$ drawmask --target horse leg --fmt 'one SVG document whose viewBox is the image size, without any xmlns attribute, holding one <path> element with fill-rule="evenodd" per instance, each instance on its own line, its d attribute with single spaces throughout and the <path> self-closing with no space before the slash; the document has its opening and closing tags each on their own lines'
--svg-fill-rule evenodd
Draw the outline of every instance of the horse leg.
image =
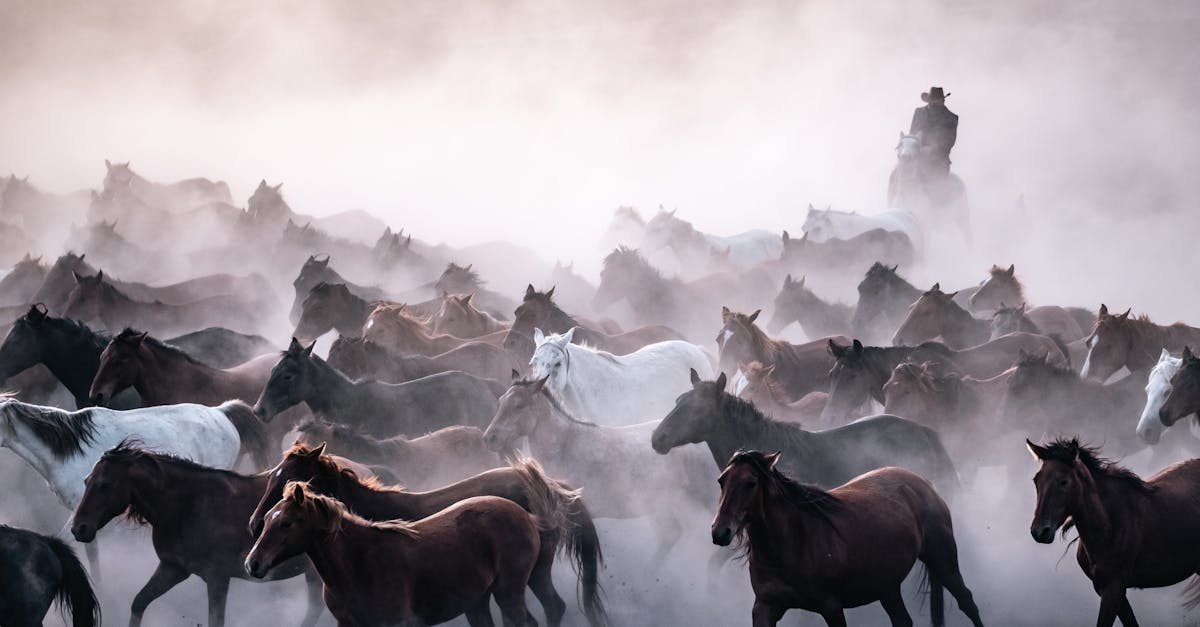
<svg viewBox="0 0 1200 627">
<path fill-rule="evenodd" d="M 786 611 L 786 608 L 773 605 L 762 601 L 756 598 L 755 602 L 752 609 L 752 627 L 775 627 Z"/>
<path fill-rule="evenodd" d="M 933 587 L 944 587 L 956 600 L 960 609 L 969 619 L 975 627 L 983 627 L 979 611 L 972 594 L 963 580 L 958 560 L 956 543 L 951 529 L 948 525 L 937 533 L 929 535 L 927 545 L 932 548 L 919 557 L 929 572 L 931 591 L 931 598 L 942 593 Z M 931 602 L 931 610 L 935 602 L 940 606 L 934 616 L 934 625 L 940 625 L 944 617 L 944 606 L 941 600 L 934 598 Z"/>
<path fill-rule="evenodd" d="M 178 566 L 160 562 L 148 581 L 135 596 L 131 606 L 130 627 L 136 627 L 140 626 L 143 614 L 150 603 L 189 577 L 189 573 L 183 568 Z"/>
<path fill-rule="evenodd" d="M 301 623 L 302 627 L 314 627 L 321 615 L 325 607 L 323 597 L 323 582 L 314 567 L 310 567 L 305 570 L 304 575 L 307 593 L 307 606 L 306 613 Z"/>
<path fill-rule="evenodd" d="M 98 543 L 93 539 L 93 541 L 85 544 L 85 551 L 88 561 L 89 568 L 92 578 L 98 581 L 100 578 L 100 570 L 98 550 Z"/>
<path fill-rule="evenodd" d="M 516 568 L 502 569 L 498 578 L 493 587 L 493 595 L 500 610 L 504 627 L 527 627 L 536 626 L 536 622 L 529 611 L 525 601 L 525 587 L 530 576 L 527 571 L 523 574 Z M 491 616 L 489 612 L 487 625 L 491 624 Z"/>
<path fill-rule="evenodd" d="M 1134 627 L 1137 625 L 1137 621 L 1127 597 L 1126 597 L 1118 611 L 1118 616 L 1121 622 L 1124 627 Z"/>
<path fill-rule="evenodd" d="M 486 595 L 478 604 L 468 609 L 465 613 L 468 623 L 472 627 L 496 627 L 491 613 L 491 606 L 490 608 L 491 595 Z"/>
<path fill-rule="evenodd" d="M 224 623 L 226 603 L 229 585 L 229 579 L 220 577 L 205 581 L 207 587 L 208 595 L 209 614 L 208 623 L 209 627 L 223 627 Z"/>
<path fill-rule="evenodd" d="M 1137 623 L 1127 599 L 1125 587 L 1119 583 L 1109 583 L 1102 586 L 1098 582 L 1094 586 L 1100 595 L 1100 606 L 1096 623 L 1097 627 L 1113 627 L 1117 618 L 1118 613 L 1122 613 L 1122 626 L 1127 627 L 1137 627 Z"/>
<path fill-rule="evenodd" d="M 672 512 L 663 511 L 664 516 L 660 516 L 657 520 L 657 532 L 659 544 L 651 562 L 653 568 L 660 568 L 663 562 L 681 536 L 683 528 L 677 517 Z"/>
<path fill-rule="evenodd" d="M 889 617 L 892 627 L 913 627 L 913 621 L 905 605 L 901 589 L 898 585 L 897 587 L 880 598 L 880 602 Z"/>
<path fill-rule="evenodd" d="M 554 586 L 552 575 L 552 567 L 556 551 L 556 542 L 543 541 L 539 554 L 529 578 L 528 586 L 542 605 L 548 627 L 557 627 L 561 624 L 565 611 L 566 605 Z"/>
</svg>

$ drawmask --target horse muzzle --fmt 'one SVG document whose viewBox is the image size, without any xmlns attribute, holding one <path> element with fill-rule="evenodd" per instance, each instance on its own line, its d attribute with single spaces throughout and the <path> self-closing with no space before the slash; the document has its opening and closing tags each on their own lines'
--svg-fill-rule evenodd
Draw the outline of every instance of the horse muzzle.
<svg viewBox="0 0 1200 627">
<path fill-rule="evenodd" d="M 727 526 L 723 526 L 721 527 L 714 527 L 712 530 L 712 541 L 714 545 L 721 546 L 728 546 L 731 544 L 733 536 L 733 529 Z"/>
<path fill-rule="evenodd" d="M 76 523 L 71 527 L 71 532 L 76 541 L 84 543 L 90 543 L 96 538 L 96 528 L 90 525 L 83 523 Z"/>
<path fill-rule="evenodd" d="M 1047 523 L 1035 524 L 1030 528 L 1031 535 L 1036 542 L 1043 544 L 1050 544 L 1054 541 L 1055 527 Z"/>
<path fill-rule="evenodd" d="M 271 568 L 266 560 L 255 555 L 248 555 L 244 563 L 244 568 L 247 573 L 253 577 L 260 579 L 264 578 Z"/>
</svg>

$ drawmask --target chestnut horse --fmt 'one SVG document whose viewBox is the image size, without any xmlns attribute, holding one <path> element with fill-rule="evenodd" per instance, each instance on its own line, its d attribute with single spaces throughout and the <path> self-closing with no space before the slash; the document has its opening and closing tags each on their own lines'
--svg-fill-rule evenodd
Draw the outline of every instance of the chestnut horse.
<svg viewBox="0 0 1200 627">
<path fill-rule="evenodd" d="M 919 559 L 928 572 L 932 625 L 944 625 L 944 589 L 948 590 L 975 627 L 983 627 L 978 608 L 962 578 L 950 510 L 927 480 L 896 466 L 871 471 L 829 491 L 795 481 L 775 468 L 781 454 L 766 455 L 756 451 L 741 451 L 733 455 L 720 476 L 721 494 L 718 512 L 712 524 L 712 541 L 726 547 L 736 540 L 746 553 L 755 599 L 752 612 L 753 627 L 774 627 L 788 609 L 797 608 L 820 614 L 830 627 L 845 627 L 844 609 L 880 602 L 894 627 L 912 626 L 900 587 Z"/>
<path fill-rule="evenodd" d="M 438 310 L 431 318 L 433 333 L 450 335 L 461 338 L 475 338 L 502 331 L 507 332 L 509 325 L 497 319 L 486 312 L 475 307 L 471 302 L 476 293 L 472 292 L 465 295 L 443 294 Z"/>
<path fill-rule="evenodd" d="M 310 341 L 315 339 L 334 329 L 342 336 L 354 336 L 359 334 L 375 302 L 360 298 L 352 293 L 344 283 L 328 283 L 320 282 L 312 288 L 304 299 L 293 336 Z"/>
<path fill-rule="evenodd" d="M 740 365 L 757 361 L 765 367 L 772 368 L 774 376 L 786 394 L 786 402 L 798 400 L 810 392 L 826 390 L 828 385 L 828 373 L 835 360 L 826 349 L 827 343 L 847 340 L 839 336 L 821 339 L 798 345 L 771 338 L 755 324 L 761 310 L 748 315 L 722 307 L 722 328 L 716 339 L 719 348 L 717 369 L 734 373 Z"/>
<path fill-rule="evenodd" d="M 617 355 L 631 353 L 647 345 L 663 341 L 684 339 L 680 333 L 668 327 L 657 325 L 639 327 L 627 332 L 609 333 L 600 326 L 585 319 L 575 317 L 561 309 L 554 301 L 555 288 L 542 292 L 537 292 L 530 283 L 525 291 L 522 302 L 514 312 L 514 320 L 510 331 L 504 341 L 503 346 L 510 351 L 527 358 L 535 348 L 531 340 L 535 327 L 547 334 L 566 332 L 575 327 L 574 340 Z"/>
<path fill-rule="evenodd" d="M 1095 326 L 1087 339 L 1088 353 L 1081 372 L 1083 377 L 1104 382 L 1124 366 L 1131 371 L 1148 370 L 1156 364 L 1163 348 L 1173 353 L 1180 351 L 1186 346 L 1200 346 L 1200 329 L 1179 323 L 1168 326 L 1157 325 L 1144 316 L 1130 318 L 1130 309 L 1122 314 L 1110 314 L 1106 305 L 1101 304 Z"/>
<path fill-rule="evenodd" d="M 1078 530 L 1077 562 L 1101 598 L 1096 627 L 1111 627 L 1119 617 L 1124 627 L 1135 627 L 1138 623 L 1126 593 L 1129 588 L 1166 587 L 1200 573 L 1200 544 L 1194 540 L 1200 535 L 1200 460 L 1190 460 L 1168 467 L 1146 481 L 1113 462 L 1100 457 L 1096 449 L 1081 445 L 1076 438 L 1059 439 L 1041 447 L 1026 439 L 1027 448 L 1041 466 L 1034 478 L 1037 500 L 1029 532 L 1037 543 L 1051 544 L 1058 528 Z M 1192 584 L 1186 590 L 1185 607 L 1191 608 L 1200 603 L 1200 591 Z"/>
<path fill-rule="evenodd" d="M 1015 267 L 1011 265 L 1006 269 L 994 265 L 990 270 L 988 279 L 968 298 L 968 308 L 973 312 L 986 315 L 1004 307 L 1005 304 L 1022 304 L 1027 303 L 1022 284 L 1015 276 Z M 1029 308 L 1030 317 L 1045 334 L 1059 334 L 1067 342 L 1083 338 L 1095 322 L 1096 318 L 1089 310 L 1077 307 L 1040 306 Z"/>
<path fill-rule="evenodd" d="M 292 481 L 306 481 L 311 490 L 337 498 L 371 520 L 416 519 L 431 515 L 464 499 L 479 496 L 495 496 L 508 499 L 532 514 L 547 519 L 564 516 L 568 529 L 546 529 L 541 533 L 540 552 L 528 585 L 543 606 L 549 625 L 558 627 L 565 612 L 565 604 L 555 589 L 551 573 L 556 551 L 561 547 L 579 576 L 581 602 L 591 627 L 608 625 L 598 575 L 604 561 L 592 516 L 578 493 L 565 483 L 547 478 L 535 462 L 523 459 L 508 467 L 497 468 L 439 489 L 425 492 L 409 492 L 397 487 L 380 486 L 376 481 L 364 481 L 324 452 L 323 445 L 312 449 L 297 443 L 285 455 L 270 477 L 267 487 L 249 522 L 251 534 L 256 537 L 262 532 L 270 507 L 283 497 L 285 486 Z"/>
<path fill-rule="evenodd" d="M 438 355 L 472 342 L 481 342 L 501 346 L 508 331 L 495 332 L 478 338 L 466 339 L 450 335 L 433 333 L 428 326 L 428 320 L 414 316 L 404 304 L 382 303 L 378 303 L 368 315 L 361 334 L 364 339 L 374 342 L 394 352 L 405 355 L 414 354 L 428 356 Z"/>
<path fill-rule="evenodd" d="M 767 415 L 780 420 L 799 423 L 814 422 L 819 419 L 829 395 L 822 391 L 811 392 L 798 400 L 787 402 L 786 396 L 774 374 L 775 366 L 764 366 L 759 362 L 755 361 L 740 367 L 744 383 L 736 395 L 749 401 Z"/>
<path fill-rule="evenodd" d="M 356 515 L 336 499 L 309 492 L 301 482 L 288 484 L 283 499 L 272 508 L 263 531 L 245 559 L 245 569 L 252 577 L 263 578 L 278 564 L 296 556 L 307 555 L 323 580 L 325 603 L 340 625 L 429 625 L 445 622 L 465 613 L 471 627 L 492 627 L 490 600 L 495 597 L 507 626 L 522 627 L 530 625 L 524 591 L 540 550 L 539 521 L 511 501 L 495 497 L 472 497 L 416 522 L 400 521 L 372 522 Z"/>
</svg>

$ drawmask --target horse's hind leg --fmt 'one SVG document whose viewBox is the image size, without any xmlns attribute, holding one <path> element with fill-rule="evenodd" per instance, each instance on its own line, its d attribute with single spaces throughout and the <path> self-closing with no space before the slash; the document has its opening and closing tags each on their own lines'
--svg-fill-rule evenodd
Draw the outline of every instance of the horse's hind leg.
<svg viewBox="0 0 1200 627">
<path fill-rule="evenodd" d="M 752 627 L 775 627 L 782 618 L 787 609 L 785 608 L 762 602 L 756 599 L 752 610 Z"/>
<path fill-rule="evenodd" d="M 130 627 L 138 627 L 141 623 L 144 612 L 151 602 L 164 594 L 176 585 L 188 578 L 189 573 L 181 567 L 160 562 L 158 566 L 147 582 L 134 598 L 131 606 Z"/>
<path fill-rule="evenodd" d="M 561 623 L 566 610 L 566 605 L 554 586 L 552 575 L 552 568 L 558 542 L 543 540 L 537 560 L 529 577 L 528 586 L 537 598 L 541 604 L 549 627 L 558 627 Z"/>
<path fill-rule="evenodd" d="M 904 603 L 901 589 L 898 585 L 897 587 L 880 598 L 880 602 L 889 617 L 892 627 L 912 627 L 913 621 Z"/>
<path fill-rule="evenodd" d="M 983 627 L 979 611 L 972 594 L 963 580 L 958 560 L 956 543 L 951 528 L 947 524 L 943 533 L 934 534 L 926 543 L 926 547 L 932 547 L 919 557 L 929 571 L 931 586 L 941 585 L 955 598 L 961 611 L 969 618 L 975 627 Z M 935 612 L 934 625 L 941 625 L 938 615 L 945 612 Z"/>
<path fill-rule="evenodd" d="M 496 627 L 492 616 L 490 603 L 491 599 L 491 595 L 486 595 L 480 602 L 465 612 L 468 623 L 471 627 Z"/>
</svg>

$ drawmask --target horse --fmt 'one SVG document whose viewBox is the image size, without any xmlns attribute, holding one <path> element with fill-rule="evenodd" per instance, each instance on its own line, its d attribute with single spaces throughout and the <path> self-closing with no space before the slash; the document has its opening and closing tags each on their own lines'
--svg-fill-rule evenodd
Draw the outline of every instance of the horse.
<svg viewBox="0 0 1200 627">
<path fill-rule="evenodd" d="M 1161 406 L 1156 414 L 1164 427 L 1171 427 L 1177 422 L 1190 416 L 1196 416 L 1200 408 L 1200 360 L 1191 351 L 1189 347 L 1185 347 L 1182 353 L 1174 373 L 1169 376 L 1169 387 L 1164 394 L 1160 390 Z"/>
<path fill-rule="evenodd" d="M 418 435 L 440 428 L 460 424 L 484 428 L 495 411 L 497 400 L 504 388 L 494 381 L 480 379 L 459 371 L 443 372 L 400 384 L 388 384 L 370 380 L 353 381 L 312 354 L 314 343 L 304 348 L 294 337 L 289 348 L 278 358 L 254 406 L 255 415 L 268 423 L 281 412 L 301 403 L 306 404 L 318 418 L 355 427 L 372 436 L 387 437 L 399 434 Z"/>
<path fill-rule="evenodd" d="M 1011 307 L 1002 302 L 992 315 L 991 324 L 991 340 L 1010 333 L 1021 332 L 1039 334 L 1044 334 L 1034 321 L 1027 314 L 1027 305 L 1023 302 L 1016 306 Z"/>
<path fill-rule="evenodd" d="M 550 523 L 533 517 L 511 501 L 495 497 L 472 497 L 416 522 L 401 521 L 372 522 L 358 516 L 337 500 L 318 494 L 307 494 L 303 484 L 293 483 L 286 488 L 284 499 L 274 506 L 263 531 L 245 559 L 245 569 L 251 576 L 263 578 L 281 561 L 306 554 L 322 578 L 326 605 L 340 624 L 379 625 L 437 624 L 465 614 L 472 627 L 493 625 L 489 601 L 495 596 L 506 624 L 521 627 L 530 625 L 524 592 L 540 550 L 538 526 Z"/>
<path fill-rule="evenodd" d="M 432 287 L 436 294 L 474 294 L 474 303 L 480 309 L 500 320 L 505 320 L 518 305 L 512 299 L 492 290 L 486 288 L 477 271 L 472 270 L 473 264 L 461 266 L 450 261 L 440 276 L 433 282 Z"/>
<path fill-rule="evenodd" d="M 618 427 L 606 427 L 576 419 L 547 388 L 547 378 L 531 379 L 514 378 L 512 385 L 500 399 L 498 410 L 484 434 L 486 446 L 497 452 L 509 451 L 523 438 L 527 439 L 531 453 L 545 464 L 551 472 L 587 492 L 589 507 L 595 517 L 621 519 L 648 517 L 652 520 L 657 538 L 657 548 L 649 563 L 656 566 L 661 564 L 676 543 L 683 528 L 677 507 L 664 506 L 662 499 L 667 495 L 679 493 L 684 485 L 683 496 L 702 504 L 703 490 L 687 484 L 694 470 L 703 467 L 692 451 L 685 451 L 665 459 L 656 456 L 645 445 L 657 421 Z"/>
<path fill-rule="evenodd" d="M 953 300 L 958 292 L 944 293 L 940 287 L 940 283 L 936 283 L 910 306 L 908 314 L 892 337 L 893 346 L 912 345 L 939 338 L 951 349 L 960 350 L 983 344 L 992 339 L 992 321 L 976 318 Z"/>
<path fill-rule="evenodd" d="M 695 312 L 713 310 L 723 301 L 738 306 L 755 304 L 766 294 L 773 292 L 775 283 L 765 271 L 751 270 L 737 274 L 729 273 L 712 274 L 696 280 L 685 282 L 679 279 L 666 277 L 635 249 L 619 247 L 604 257 L 600 283 L 593 301 L 594 308 L 599 311 L 622 300 L 627 301 L 640 324 L 661 323 L 682 331 L 685 337 L 692 339 L 703 336 L 706 332 L 703 324 Z"/>
<path fill-rule="evenodd" d="M 775 365 L 765 366 L 757 361 L 738 366 L 743 375 L 743 385 L 736 391 L 736 395 L 749 401 L 767 415 L 777 419 L 801 424 L 819 419 L 829 395 L 822 391 L 811 392 L 796 401 L 787 401 L 786 394 L 778 380 L 774 375 Z"/>
<path fill-rule="evenodd" d="M 62 316 L 84 320 L 100 320 L 107 328 L 114 329 L 127 325 L 150 329 L 159 334 L 182 333 L 211 325 L 247 330 L 256 330 L 262 326 L 259 303 L 249 302 L 238 296 L 227 294 L 214 295 L 184 304 L 170 304 L 157 301 L 151 302 L 138 301 L 123 293 L 115 286 L 105 280 L 102 269 L 94 276 L 74 275 L 76 285 L 69 294 Z"/>
<path fill-rule="evenodd" d="M 621 206 L 614 210 L 613 215 L 606 230 L 599 239 L 599 249 L 607 251 L 619 245 L 636 246 L 641 245 L 645 237 L 646 222 L 635 207 Z"/>
<path fill-rule="evenodd" d="M 509 325 L 502 322 L 486 312 L 476 308 L 472 303 L 475 291 L 465 295 L 443 294 L 439 309 L 431 318 L 433 334 L 444 334 L 466 339 L 477 338 L 502 331 L 507 332 Z"/>
<path fill-rule="evenodd" d="M 48 267 L 41 263 L 42 256 L 34 258 L 27 253 L 0 280 L 0 305 L 26 305 L 33 301 L 34 296 L 44 281 L 48 271 Z"/>
<path fill-rule="evenodd" d="M 1147 480 L 1100 456 L 1097 449 L 1084 446 L 1076 439 L 1059 439 L 1042 446 L 1026 440 L 1027 447 L 1040 467 L 1034 478 L 1037 500 L 1029 531 L 1037 543 L 1051 544 L 1058 528 L 1078 530 L 1077 561 L 1100 598 L 1097 627 L 1111 627 L 1118 617 L 1126 627 L 1138 625 L 1126 592 L 1128 588 L 1148 588 L 1172 585 L 1200 572 L 1200 548 L 1194 540 L 1200 532 L 1200 460 L 1190 460 L 1168 467 Z M 1188 586 L 1185 607 L 1192 608 L 1200 601 L 1195 586 Z"/>
<path fill-rule="evenodd" d="M 675 211 L 661 210 L 646 223 L 641 245 L 651 252 L 668 247 L 684 266 L 698 259 L 704 259 L 711 250 L 729 251 L 730 260 L 740 269 L 752 268 L 765 261 L 778 258 L 782 251 L 778 236 L 766 230 L 756 229 L 729 236 L 723 236 L 700 232 L 690 223 L 675 216 Z"/>
<path fill-rule="evenodd" d="M 60 194 L 43 191 L 29 181 L 27 176 L 21 178 L 11 175 L 7 179 L 0 194 L 0 214 L 6 216 L 8 223 L 0 225 L 0 241 L 5 251 L 3 261 L 5 265 L 17 261 L 13 256 L 18 251 L 34 249 L 37 241 L 60 242 L 67 226 L 82 221 L 88 205 L 89 192 L 81 191 Z"/>
<path fill-rule="evenodd" d="M 1144 315 L 1131 319 L 1129 310 L 1121 314 L 1110 314 L 1106 305 L 1101 304 L 1095 325 L 1086 342 L 1088 352 L 1081 371 L 1082 377 L 1105 382 L 1123 366 L 1132 371 L 1147 370 L 1155 364 L 1162 348 L 1172 352 L 1182 351 L 1185 346 L 1200 346 L 1200 329 L 1179 323 L 1168 326 L 1157 325 Z"/>
<path fill-rule="evenodd" d="M 896 149 L 897 162 L 889 178 L 888 193 L 888 206 L 910 212 L 926 225 L 945 223 L 954 225 L 962 236 L 970 239 L 970 219 L 965 187 L 962 181 L 956 174 L 948 172 L 942 175 L 935 175 L 927 172 L 922 163 L 922 140 L 920 135 L 909 135 L 901 131 Z"/>
<path fill-rule="evenodd" d="M 188 404 L 121 411 L 92 407 L 73 412 L 27 404 L 13 399 L 0 400 L 0 446 L 10 449 L 43 477 L 51 491 L 66 508 L 74 510 L 82 497 L 84 479 L 103 452 L 130 438 L 136 439 L 148 447 L 190 458 L 209 466 L 228 469 L 232 467 L 242 452 L 249 452 L 256 459 L 265 454 L 260 425 L 243 402 L 231 401 L 216 407 Z M 92 546 L 87 550 L 93 573 L 97 571 L 97 554 Z"/>
<path fill-rule="evenodd" d="M 782 235 L 783 251 L 776 265 L 784 268 L 839 275 L 873 261 L 906 265 L 913 263 L 917 256 L 915 246 L 906 233 L 881 229 L 874 229 L 848 239 L 830 239 L 819 242 L 810 240 L 807 234 L 794 239 L 786 229 Z"/>
<path fill-rule="evenodd" d="M 72 550 L 62 540 L 23 529 L 0 525 L 0 576 L 6 583 L 0 590 L 0 614 L 8 625 L 41 626 L 53 602 L 57 602 L 62 610 L 70 614 L 72 627 L 94 627 L 100 624 L 100 605 L 89 581 L 87 573 Z"/>
<path fill-rule="evenodd" d="M 712 372 L 709 357 L 698 347 L 685 341 L 670 341 L 651 344 L 627 355 L 620 356 L 572 343 L 574 328 L 563 334 L 544 335 L 540 329 L 534 328 L 536 349 L 530 362 L 530 374 L 533 379 L 546 379 L 546 387 L 572 415 L 606 426 L 630 425 L 662 415 L 672 406 L 675 395 L 687 388 L 682 376 L 685 368 L 692 368 L 707 375 Z"/>
<path fill-rule="evenodd" d="M 469 342 L 444 353 L 429 357 L 422 355 L 401 355 L 394 353 L 371 341 L 356 337 L 338 337 L 330 347 L 327 363 L 353 379 L 370 378 L 389 383 L 400 383 L 443 372 L 459 370 L 483 379 L 503 380 L 512 369 L 520 366 L 514 357 L 504 350 L 493 345 L 480 342 Z"/>
<path fill-rule="evenodd" d="M 123 163 L 113 163 L 105 159 L 106 175 L 103 186 L 105 190 L 121 187 L 127 187 L 140 199 L 149 205 L 175 213 L 186 211 L 211 202 L 218 202 L 232 204 L 232 197 L 228 186 L 225 182 L 199 178 L 188 179 L 168 184 L 160 184 L 149 181 L 132 170 L 128 161 Z"/>
<path fill-rule="evenodd" d="M 531 338 L 534 328 L 540 328 L 545 333 L 564 333 L 573 328 L 578 341 L 618 355 L 628 354 L 652 343 L 674 340 L 682 340 L 683 336 L 669 327 L 658 325 L 643 326 L 626 332 L 609 333 L 596 324 L 571 315 L 560 308 L 554 300 L 556 286 L 544 292 L 539 292 L 529 283 L 524 294 L 522 303 L 515 309 L 513 323 L 503 343 L 504 348 L 518 355 L 532 353 L 532 346 L 524 352 L 526 338 Z"/>
<path fill-rule="evenodd" d="M 249 521 L 250 534 L 256 538 L 262 533 L 270 508 L 283 497 L 286 485 L 293 481 L 305 481 L 310 489 L 340 500 L 371 520 L 414 519 L 426 517 L 467 498 L 482 496 L 495 496 L 508 499 L 532 514 L 548 521 L 564 518 L 566 529 L 551 528 L 542 531 L 539 555 L 528 584 L 543 606 L 548 624 L 557 627 L 565 612 L 565 604 L 555 589 L 551 574 L 556 551 L 561 547 L 578 574 L 581 605 L 591 627 L 608 625 L 598 575 L 604 559 L 590 512 L 578 492 L 565 483 L 547 478 L 537 463 L 531 460 L 520 460 L 507 467 L 497 468 L 430 492 L 409 492 L 397 487 L 380 486 L 376 481 L 362 481 L 354 472 L 343 467 L 320 446 L 312 449 L 297 443 L 284 454 L 281 462 L 269 476 L 268 486 Z"/>
<path fill-rule="evenodd" d="M 923 292 L 915 287 L 897 273 L 898 265 L 887 266 L 876 261 L 867 271 L 857 287 L 858 299 L 851 322 L 851 327 L 855 336 L 872 340 L 878 338 L 888 337 L 904 318 L 910 305 L 920 298 Z"/>
<path fill-rule="evenodd" d="M 792 322 L 797 322 L 808 337 L 823 337 L 851 333 L 851 320 L 853 313 L 853 308 L 847 304 L 826 302 L 805 286 L 806 276 L 795 281 L 789 273 L 785 278 L 781 289 L 774 301 L 774 309 L 772 317 L 766 326 L 770 333 L 777 334 Z"/>
<path fill-rule="evenodd" d="M 330 330 L 336 330 L 341 336 L 354 336 L 360 333 L 375 303 L 355 296 L 344 283 L 331 284 L 322 282 L 315 284 L 305 298 L 292 336 L 308 340 L 316 339 Z"/>
<path fill-rule="evenodd" d="M 692 389 L 679 396 L 676 405 L 656 427 L 651 437 L 651 447 L 662 455 L 676 447 L 694 443 L 706 444 L 718 469 L 739 450 L 751 448 L 769 448 L 785 452 L 785 469 L 792 476 L 822 486 L 835 486 L 865 472 L 886 466 L 903 466 L 942 486 L 948 492 L 957 491 L 958 477 L 954 465 L 934 430 L 902 418 L 886 415 L 871 416 L 840 427 L 821 431 L 808 431 L 798 424 L 776 420 L 766 416 L 751 403 L 726 392 L 724 373 L 714 381 L 705 381 L 692 372 Z"/>
<path fill-rule="evenodd" d="M 587 309 L 595 295 L 596 287 L 574 269 L 574 262 L 564 264 L 557 259 L 546 281 L 550 285 L 564 287 L 563 291 L 558 293 L 559 299 L 568 309 L 577 310 Z M 620 332 L 620 328 L 610 328 L 610 332 Z M 544 325 L 536 325 L 546 329 Z"/>
<path fill-rule="evenodd" d="M 406 305 L 381 302 L 375 305 L 362 328 L 361 333 L 362 338 L 375 343 L 391 351 L 401 354 L 413 354 L 432 356 L 447 352 L 470 342 L 482 342 L 483 338 L 471 340 L 443 334 L 431 334 L 427 324 L 427 320 L 416 317 L 409 312 Z M 494 339 L 497 344 L 503 341 L 501 334 L 495 334 Z"/>
<path fill-rule="evenodd" d="M 195 357 L 200 361 L 216 368 L 231 368 L 275 349 L 274 344 L 260 335 L 246 334 L 217 326 L 213 326 L 164 340 L 168 344 L 174 346 Z"/>
<path fill-rule="evenodd" d="M 736 541 L 745 550 L 755 599 L 751 616 L 755 627 L 774 627 L 789 608 L 799 608 L 820 614 L 830 627 L 847 625 L 843 609 L 880 602 L 894 627 L 913 625 L 902 597 L 901 584 L 919 559 L 927 570 L 933 625 L 944 624 L 943 590 L 947 588 L 975 627 L 983 627 L 979 611 L 961 575 L 950 510 L 928 481 L 904 469 L 888 467 L 869 472 L 831 490 L 799 483 L 777 469 L 781 454 L 765 455 L 756 451 L 740 451 L 731 457 L 720 476 L 721 496 L 711 532 L 713 543 L 725 547 Z"/>
<path fill-rule="evenodd" d="M 923 249 L 921 229 L 911 212 L 895 209 L 890 209 L 878 214 L 864 215 L 854 212 L 837 211 L 830 208 L 823 210 L 816 209 L 810 202 L 802 229 L 811 241 L 819 243 L 833 239 L 848 240 L 876 229 L 904 233 L 918 251 Z"/>
<path fill-rule="evenodd" d="M 337 271 L 330 267 L 330 257 L 327 255 L 322 259 L 310 254 L 303 264 L 293 284 L 295 294 L 293 303 L 289 315 L 289 320 L 294 324 L 298 324 L 302 311 L 304 302 L 314 287 L 321 283 L 330 284 L 343 284 L 347 290 L 360 299 L 370 302 L 386 300 L 386 296 L 382 290 L 376 287 L 359 285 L 349 281 L 340 275 Z"/>
<path fill-rule="evenodd" d="M 1045 356 L 1054 365 L 1066 365 L 1068 361 L 1062 346 L 1052 338 L 1028 334 L 1010 334 L 973 348 L 956 351 L 936 342 L 926 342 L 917 346 L 866 347 L 857 339 L 848 347 L 830 340 L 827 347 L 835 359 L 834 365 L 830 370 L 829 399 L 821 419 L 827 423 L 842 418 L 849 411 L 872 399 L 880 403 L 884 402 L 883 387 L 897 365 L 907 360 L 922 362 L 928 361 L 967 376 L 984 379 L 999 375 L 1015 364 L 1023 354 L 1037 354 Z"/>
<path fill-rule="evenodd" d="M 1006 425 L 1019 425 L 1031 433 L 1062 433 L 1083 429 L 1106 434 L 1109 443 L 1129 454 L 1144 446 L 1127 427 L 1129 418 L 1146 405 L 1146 372 L 1138 373 L 1109 385 L 1082 378 L 1073 369 L 1049 363 L 1044 355 L 1021 354 L 1004 398 L 1001 418 Z"/>
<path fill-rule="evenodd" d="M 970 297 L 967 305 L 971 311 L 984 314 L 1000 310 L 1006 303 L 1023 304 L 1027 302 L 1022 284 L 1015 276 L 1015 266 L 1010 264 L 1008 268 L 993 265 L 989 272 L 989 276 Z M 1066 308 L 1051 306 L 1029 308 L 1028 314 L 1032 321 L 1046 334 L 1059 334 L 1068 342 L 1083 338 L 1096 321 L 1096 316 L 1089 310 L 1077 307 Z"/>
<path fill-rule="evenodd" d="M 827 389 L 829 369 L 834 366 L 834 360 L 826 349 L 827 343 L 835 340 L 846 341 L 845 337 L 835 336 L 797 345 L 768 337 L 755 323 L 760 313 L 760 309 L 748 315 L 722 307 L 723 326 L 717 337 L 719 369 L 732 372 L 743 364 L 757 362 L 771 369 L 785 394 L 783 401 L 790 402 L 798 400 L 812 391 L 823 391 Z"/>
<path fill-rule="evenodd" d="M 317 421 L 308 421 L 296 427 L 303 439 L 314 446 L 319 443 L 325 443 L 329 449 L 363 463 L 386 468 L 402 479 L 410 489 L 428 489 L 466 478 L 502 465 L 500 457 L 486 447 L 483 438 L 483 431 L 476 427 L 456 426 L 446 427 L 413 439 L 397 436 L 384 439 L 377 439 L 342 425 Z"/>
<path fill-rule="evenodd" d="M 244 475 L 223 469 L 211 468 L 180 457 L 147 451 L 124 441 L 102 455 L 86 478 L 83 495 L 71 519 L 71 532 L 77 541 L 90 543 L 107 523 L 118 516 L 152 527 L 153 546 L 159 561 L 154 572 L 132 601 L 130 625 L 140 626 L 144 612 L 153 601 L 194 574 L 205 582 L 208 591 L 208 627 L 223 627 L 230 578 L 250 579 L 241 565 L 254 540 L 245 530 L 245 521 L 267 487 L 267 474 Z M 322 614 L 321 581 L 306 560 L 297 558 L 271 571 L 270 580 L 288 579 L 303 574 L 306 580 L 308 605 L 302 624 L 311 627 Z"/>
<path fill-rule="evenodd" d="M 1145 390 L 1147 399 L 1136 429 L 1139 439 L 1153 446 L 1159 443 L 1165 425 L 1160 417 L 1160 413 L 1168 396 L 1173 389 L 1172 381 L 1183 365 L 1184 357 L 1173 357 L 1167 350 L 1163 349 L 1160 355 L 1158 363 L 1151 369 Z M 1188 423 L 1189 430 L 1195 439 L 1200 439 L 1200 420 L 1194 420 Z M 1190 413 L 1176 419 L 1172 423 L 1189 418 L 1197 419 L 1197 413 Z M 1194 357 L 1186 346 L 1184 355 Z"/>
</svg>

